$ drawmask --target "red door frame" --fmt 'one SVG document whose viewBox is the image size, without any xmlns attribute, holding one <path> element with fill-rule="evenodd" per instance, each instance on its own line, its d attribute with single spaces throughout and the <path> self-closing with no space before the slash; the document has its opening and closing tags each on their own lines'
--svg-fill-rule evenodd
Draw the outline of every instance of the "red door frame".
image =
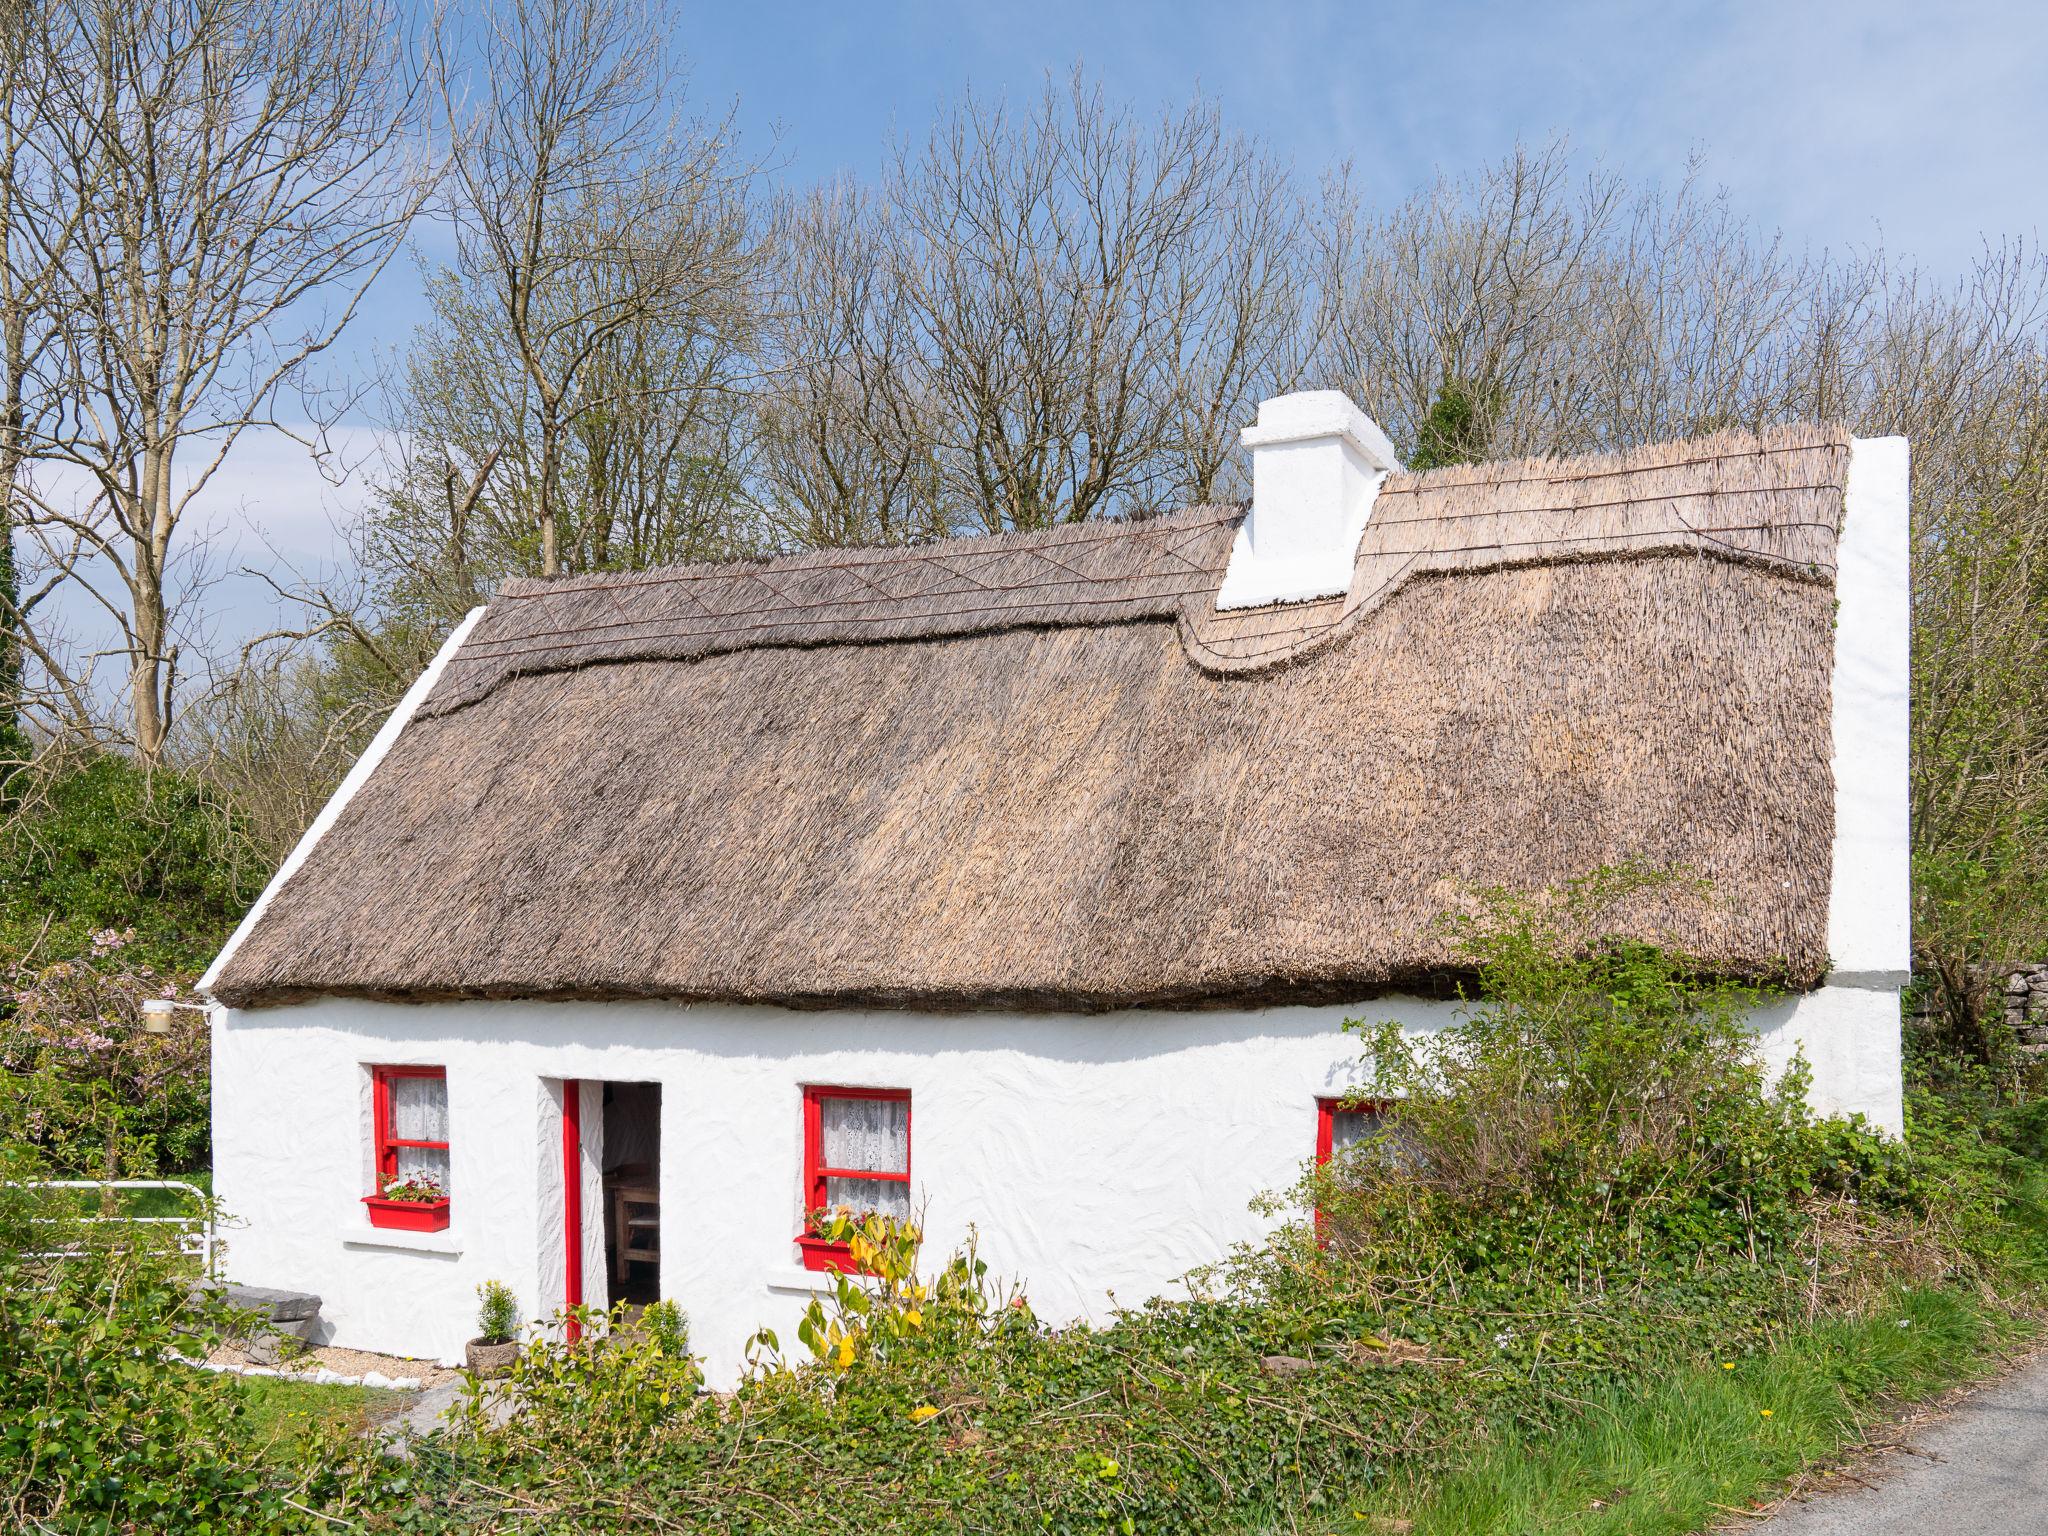
<svg viewBox="0 0 2048 1536">
<path fill-rule="evenodd" d="M 580 1080 L 564 1079 L 562 1109 L 563 1186 L 566 1249 L 565 1256 L 565 1306 L 572 1309 L 583 1305 L 583 1237 L 580 1145 L 581 1135 Z M 581 1326 L 572 1314 L 564 1325 L 567 1342 L 574 1343 L 580 1338 Z"/>
</svg>

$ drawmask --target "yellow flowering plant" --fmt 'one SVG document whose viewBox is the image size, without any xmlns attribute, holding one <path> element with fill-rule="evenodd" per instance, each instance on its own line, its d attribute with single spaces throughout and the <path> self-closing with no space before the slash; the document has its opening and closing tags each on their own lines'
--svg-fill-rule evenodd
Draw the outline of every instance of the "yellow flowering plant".
<svg viewBox="0 0 2048 1536">
<path fill-rule="evenodd" d="M 810 1228 L 831 1243 L 843 1244 L 857 1273 L 832 1273 L 830 1291 L 809 1305 L 797 1328 L 797 1337 L 816 1362 L 832 1372 L 845 1372 L 865 1360 L 883 1358 L 912 1346 L 950 1347 L 1000 1326 L 1028 1325 L 1032 1317 L 1020 1291 L 996 1288 L 977 1253 L 974 1234 L 934 1278 L 921 1278 L 918 1269 L 924 1234 L 921 1224 L 876 1212 L 844 1209 L 815 1213 Z M 753 1340 L 755 1365 L 770 1371 L 784 1368 L 775 1334 L 763 1329 Z"/>
</svg>

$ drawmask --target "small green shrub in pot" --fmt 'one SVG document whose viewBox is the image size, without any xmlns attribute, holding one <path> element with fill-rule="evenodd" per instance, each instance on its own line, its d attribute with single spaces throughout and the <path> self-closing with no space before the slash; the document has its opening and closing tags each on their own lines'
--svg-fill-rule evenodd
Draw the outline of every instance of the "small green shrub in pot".
<svg viewBox="0 0 2048 1536">
<path fill-rule="evenodd" d="M 496 1280 L 488 1280 L 478 1287 L 480 1302 L 478 1317 L 479 1336 L 466 1346 L 466 1365 L 473 1376 L 489 1378 L 507 1374 L 518 1357 L 520 1347 L 517 1336 L 519 1327 L 518 1301 L 510 1287 Z"/>
<path fill-rule="evenodd" d="M 492 1344 L 505 1343 L 515 1338 L 518 1327 L 517 1299 L 510 1287 L 496 1280 L 488 1280 L 478 1287 L 480 1306 L 478 1317 L 480 1342 Z"/>
</svg>

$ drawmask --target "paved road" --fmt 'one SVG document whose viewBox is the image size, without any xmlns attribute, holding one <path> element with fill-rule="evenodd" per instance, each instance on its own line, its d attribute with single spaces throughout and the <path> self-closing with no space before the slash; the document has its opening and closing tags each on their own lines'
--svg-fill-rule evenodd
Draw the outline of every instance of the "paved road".
<svg viewBox="0 0 2048 1536">
<path fill-rule="evenodd" d="M 1776 1516 L 1743 1528 L 1783 1536 L 2033 1536 L 2048 1534 L 2048 1359 L 2038 1359 L 2004 1381 L 1969 1398 L 1947 1416 L 1911 1432 L 1905 1443 L 1913 1449 L 1886 1454 L 1869 1474 L 1872 1487 L 1851 1486 L 1788 1505 Z"/>
</svg>

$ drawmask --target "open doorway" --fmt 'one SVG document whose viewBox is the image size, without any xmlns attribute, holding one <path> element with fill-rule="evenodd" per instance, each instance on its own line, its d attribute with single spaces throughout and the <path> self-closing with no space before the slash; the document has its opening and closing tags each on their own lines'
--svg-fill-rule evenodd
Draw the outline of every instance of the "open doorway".
<svg viewBox="0 0 2048 1536">
<path fill-rule="evenodd" d="M 661 1087 L 658 1083 L 606 1082 L 603 1087 L 603 1212 L 606 1264 L 606 1301 L 609 1306 L 625 1302 L 637 1308 L 660 1299 L 661 1203 L 659 1186 Z"/>
</svg>

